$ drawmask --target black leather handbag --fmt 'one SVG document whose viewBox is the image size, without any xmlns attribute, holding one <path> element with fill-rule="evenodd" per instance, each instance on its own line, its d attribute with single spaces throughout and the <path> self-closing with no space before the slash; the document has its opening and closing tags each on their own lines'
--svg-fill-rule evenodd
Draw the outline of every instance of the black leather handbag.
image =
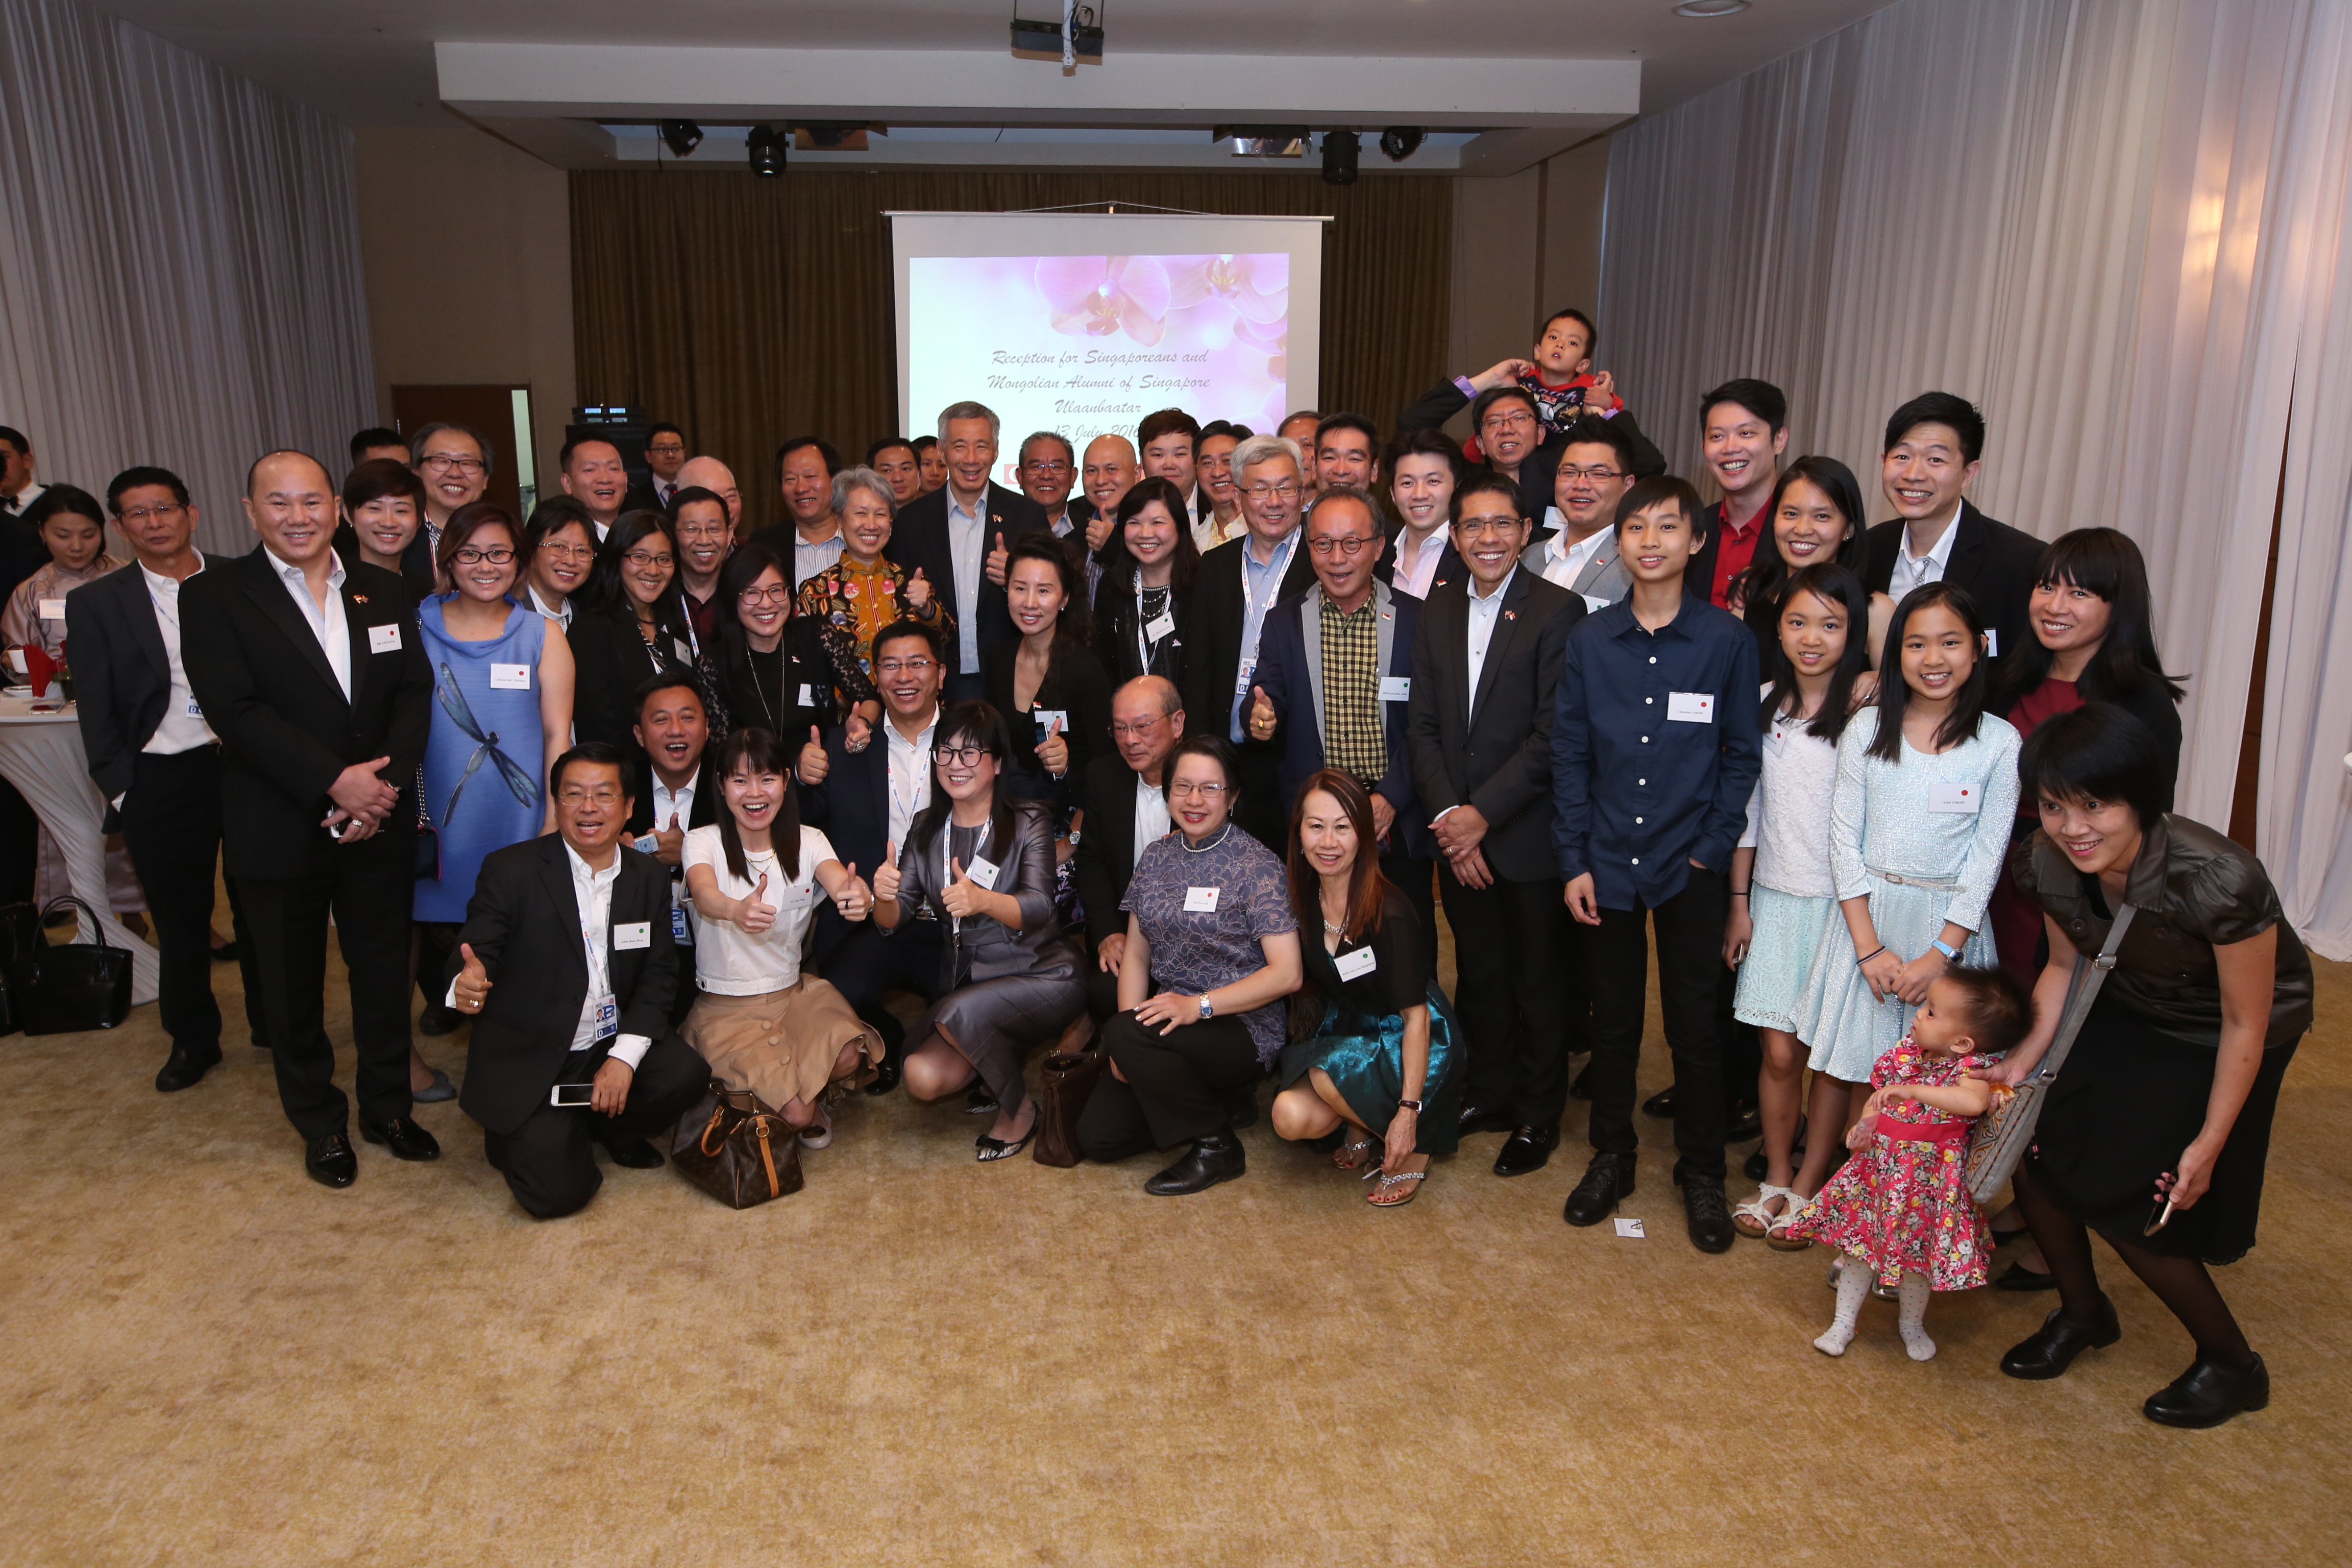
<svg viewBox="0 0 2352 1568">
<path fill-rule="evenodd" d="M 5 981 L 8 965 L 44 944 L 39 911 L 28 901 L 0 906 L 0 1037 L 19 1032 L 22 1026 L 19 1009 Z"/>
<path fill-rule="evenodd" d="M 109 944 L 94 911 L 80 899 L 68 895 L 50 900 L 41 915 L 72 907 L 87 917 L 99 940 L 94 943 L 37 944 L 31 952 L 12 958 L 6 967 L 7 989 L 25 1034 L 42 1035 L 113 1028 L 126 1020 L 131 1006 L 132 954 L 128 948 Z"/>
</svg>

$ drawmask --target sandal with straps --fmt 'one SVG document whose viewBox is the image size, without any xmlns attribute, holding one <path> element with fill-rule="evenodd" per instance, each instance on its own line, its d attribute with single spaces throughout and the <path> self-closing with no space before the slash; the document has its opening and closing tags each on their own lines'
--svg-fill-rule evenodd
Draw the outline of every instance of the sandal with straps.
<svg viewBox="0 0 2352 1568">
<path fill-rule="evenodd" d="M 1768 1239 L 1776 1221 L 1784 1221 L 1802 1202 L 1791 1189 L 1766 1183 L 1761 1184 L 1755 1197 L 1734 1207 L 1732 1223 L 1740 1235 L 1752 1238 Z M 1784 1208 L 1779 1216 L 1771 1213 L 1765 1206 L 1776 1197 L 1784 1200 Z"/>
<path fill-rule="evenodd" d="M 1402 1206 L 1412 1202 L 1419 1190 L 1418 1184 L 1426 1179 L 1427 1171 L 1391 1173 L 1376 1166 L 1361 1179 L 1378 1178 L 1374 1189 L 1366 1194 L 1366 1201 L 1374 1206 L 1388 1208 Z M 1401 1187 L 1404 1190 L 1402 1196 L 1388 1196 Z"/>
<path fill-rule="evenodd" d="M 1354 1171 L 1361 1168 L 1366 1162 L 1366 1155 L 1379 1146 L 1374 1140 L 1368 1136 L 1363 1138 L 1344 1142 L 1331 1152 L 1335 1167 L 1344 1171 Z"/>
<path fill-rule="evenodd" d="M 1798 1252 L 1810 1250 L 1814 1244 L 1810 1238 L 1791 1237 L 1788 1233 L 1789 1227 L 1811 1206 L 1812 1201 L 1789 1189 L 1781 1189 L 1789 1194 L 1789 1205 L 1780 1215 L 1773 1217 L 1764 1237 L 1769 1247 L 1782 1251 Z"/>
</svg>

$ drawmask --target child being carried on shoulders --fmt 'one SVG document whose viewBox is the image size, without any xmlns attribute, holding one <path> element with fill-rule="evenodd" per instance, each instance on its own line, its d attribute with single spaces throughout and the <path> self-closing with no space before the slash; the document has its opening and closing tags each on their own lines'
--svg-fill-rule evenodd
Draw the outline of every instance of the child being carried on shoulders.
<svg viewBox="0 0 2352 1568">
<path fill-rule="evenodd" d="M 1847 1142 L 1855 1153 L 1788 1229 L 1791 1237 L 1822 1241 L 1844 1253 L 1835 1321 L 1813 1344 L 1829 1356 L 1842 1355 L 1854 1337 L 1859 1310 L 1874 1279 L 1899 1287 L 1899 1331 L 1911 1359 L 1925 1362 L 1937 1352 L 1923 1325 L 1929 1293 L 1982 1287 L 1993 1246 L 1986 1218 L 1965 1190 L 1966 1152 L 1972 1125 L 1990 1106 L 1995 1086 L 1969 1075 L 2021 1041 L 2032 1023 L 2032 1000 L 2012 977 L 1997 967 L 1958 967 L 1933 980 L 1907 1036 L 1880 1057 L 1870 1074 L 1873 1091 Z"/>
</svg>

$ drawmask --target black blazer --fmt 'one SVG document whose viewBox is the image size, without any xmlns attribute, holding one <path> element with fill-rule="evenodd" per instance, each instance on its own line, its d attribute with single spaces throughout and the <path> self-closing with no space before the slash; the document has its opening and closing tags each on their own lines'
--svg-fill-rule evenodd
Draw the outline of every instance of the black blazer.
<svg viewBox="0 0 2352 1568">
<path fill-rule="evenodd" d="M 1190 642 L 1183 691 L 1189 731 L 1227 736 L 1245 624 L 1244 581 L 1242 552 L 1248 548 L 1249 534 L 1245 531 L 1208 552 L 1202 559 L 1192 596 L 1195 637 Z M 1301 538 L 1276 595 L 1277 605 L 1315 584 L 1311 553 Z"/>
<path fill-rule="evenodd" d="M 2000 660 L 2032 637 L 2030 602 L 2044 543 L 2036 537 L 1990 519 L 1964 499 L 1942 581 L 1967 590 L 1987 628 L 1995 634 L 1996 644 L 1989 672 L 1998 674 Z M 1874 592 L 1889 592 L 1906 524 L 1900 518 L 1875 525 L 1869 530 L 1865 587 Z"/>
<path fill-rule="evenodd" d="M 1075 802 L 1080 783 L 1089 763 L 1111 749 L 1109 735 L 1111 685 L 1100 661 L 1091 650 L 1082 647 L 1058 652 L 1035 696 L 1032 710 L 1063 710 L 1066 716 L 1069 766 L 1059 782 L 1049 776 L 1033 750 L 1042 740 L 1034 718 L 1014 709 L 1014 678 L 1018 642 L 996 646 L 984 653 L 982 667 L 986 698 L 1004 716 L 1014 754 L 1003 762 L 1009 790 L 1019 797 L 1044 801 L 1064 815 Z"/>
<path fill-rule="evenodd" d="M 1197 646 L 1195 606 L 1198 592 L 1171 595 L 1171 609 L 1176 630 L 1156 647 L 1155 668 L 1148 672 L 1139 662 L 1137 643 L 1138 598 L 1131 587 L 1119 587 L 1107 572 L 1097 587 L 1094 603 L 1095 652 L 1114 689 L 1146 673 L 1159 673 L 1174 682 L 1181 695 L 1187 689 L 1187 674 Z"/>
<path fill-rule="evenodd" d="M 1474 402 L 1449 378 L 1399 414 L 1395 426 L 1399 432 L 1438 427 Z M 1551 479 L 1558 467 L 1558 436 L 1551 433 L 1522 466 L 1520 483 L 1523 508 L 1528 502 L 1530 478 L 1539 473 L 1538 496 L 1532 516 L 1539 525 L 1550 499 Z M 1629 407 L 1606 416 L 1612 427 L 1624 433 L 1633 448 L 1635 477 L 1644 478 L 1666 472 L 1666 458 L 1635 423 Z"/>
<path fill-rule="evenodd" d="M 90 775 L 109 802 L 127 792 L 132 784 L 136 757 L 164 719 L 171 691 L 168 656 L 140 565 L 134 563 L 69 591 L 66 600 L 68 640 L 73 653 L 77 714 Z M 226 567 L 232 558 L 204 554 L 205 571 Z"/>
<path fill-rule="evenodd" d="M 415 533 L 400 558 L 399 574 L 410 588 L 414 600 L 419 605 L 436 589 L 437 573 L 426 528 L 421 521 Z M 333 548 L 347 565 L 362 563 L 355 531 L 348 522 L 339 522 L 333 536 Z"/>
<path fill-rule="evenodd" d="M 698 764 L 695 792 L 684 827 L 688 830 L 715 823 L 719 808 L 719 780 L 715 774 L 713 751 L 717 743 L 714 739 Z M 648 834 L 667 823 L 656 824 L 654 818 L 654 781 L 649 762 L 635 769 L 632 813 L 626 829 L 633 837 Z"/>
<path fill-rule="evenodd" d="M 752 668 L 747 644 L 740 658 L 723 652 L 717 635 L 704 646 L 707 654 L 717 655 L 724 671 L 725 689 L 721 694 L 730 728 L 768 728 L 785 742 L 788 754 L 796 754 L 812 724 L 824 731 L 844 721 L 835 700 L 837 674 L 824 642 L 824 622 L 795 613 L 785 622 L 781 645 L 780 689 L 764 688 Z M 812 700 L 804 705 L 799 699 L 804 688 Z M 731 643 L 738 634 L 722 633 Z"/>
<path fill-rule="evenodd" d="M 961 617 L 963 600 L 955 577 L 948 522 L 949 488 L 944 486 L 906 504 L 895 520 L 887 558 L 910 572 L 920 568 L 951 615 Z M 1042 509 L 1025 495 L 990 481 L 984 504 L 988 520 L 982 537 L 982 560 L 993 550 L 997 533 L 1003 533 L 1008 544 L 1024 533 L 1048 528 Z M 983 650 L 1017 636 L 1009 614 L 1004 589 L 985 579 L 984 568 L 977 596 L 977 645 Z M 951 679 L 959 668 L 960 629 L 949 641 L 949 673 Z"/>
<path fill-rule="evenodd" d="M 1317 658 L 1309 652 L 1307 627 L 1315 626 L 1319 646 L 1320 587 L 1282 602 L 1267 617 L 1261 643 L 1257 681 L 1276 714 L 1277 729 L 1271 744 L 1279 748 L 1279 807 L 1285 822 L 1307 779 L 1327 764 L 1318 691 L 1321 672 Z M 1403 854 L 1425 859 L 1435 852 L 1425 816 L 1415 800 L 1406 752 L 1407 701 L 1389 701 L 1374 694 L 1385 740 L 1386 773 L 1371 787 L 1397 812 L 1393 837 Z M 1381 678 L 1410 677 L 1422 602 L 1381 585 L 1374 589 L 1374 604 L 1387 624 L 1381 633 L 1390 647 L 1379 672 Z"/>
<path fill-rule="evenodd" d="M 1097 945 L 1109 936 L 1126 932 L 1129 919 L 1119 907 L 1132 878 L 1137 848 L 1134 840 L 1135 792 L 1138 776 L 1117 753 L 1097 758 L 1086 771 L 1078 797 L 1085 813 L 1083 829 L 1074 858 L 1074 875 L 1085 914 L 1088 941 Z"/>
<path fill-rule="evenodd" d="M 407 588 L 398 575 L 364 564 L 348 566 L 341 595 L 349 633 L 352 696 L 347 700 L 310 626 L 278 576 L 264 546 L 187 579 L 181 591 L 184 668 L 207 721 L 222 741 L 225 868 L 231 876 L 288 879 L 324 873 L 341 854 L 413 864 L 416 781 L 429 726 L 432 680 Z M 345 767 L 381 755 L 391 759 L 378 775 L 399 789 L 401 796 L 381 831 L 352 846 L 342 847 L 319 824 L 333 805 L 326 792 Z M 374 628 L 396 628 L 397 646 L 373 652 Z"/>
<path fill-rule="evenodd" d="M 562 1072 L 587 995 L 589 977 L 568 853 L 561 835 L 551 834 L 496 850 L 483 860 L 459 939 L 481 962 L 493 984 L 481 1013 L 475 1016 L 460 1108 L 491 1132 L 511 1133 L 542 1104 Z M 618 950 L 606 932 L 606 964 L 618 1010 L 617 1031 L 659 1040 L 670 1033 L 669 1013 L 677 979 L 667 867 L 625 845 L 609 909 L 612 927 L 645 922 L 647 945 Z M 455 948 L 441 984 L 444 992 L 464 963 Z"/>
<path fill-rule="evenodd" d="M 1466 578 L 1466 569 L 1447 529 L 1447 537 L 1430 581 L 1432 591 L 1440 584 Z M 1373 574 L 1379 581 L 1394 586 L 1398 553 L 1405 529 L 1401 525 L 1388 532 L 1381 559 Z"/>
<path fill-rule="evenodd" d="M 1433 586 L 1419 617 L 1412 656 L 1412 686 L 1408 715 L 1408 751 L 1415 795 L 1432 817 L 1457 805 L 1474 805 L 1490 825 L 1481 846 L 1490 870 L 1514 881 L 1558 880 L 1552 840 L 1551 736 L 1555 690 L 1569 634 L 1586 614 L 1584 600 L 1522 566 L 1504 591 L 1503 608 L 1481 667 L 1476 703 L 1468 700 L 1468 583 L 1465 575 Z"/>
<path fill-rule="evenodd" d="M 614 745 L 633 759 L 641 755 L 633 735 L 635 715 L 633 700 L 636 688 L 658 669 L 698 675 L 702 673 L 673 654 L 659 656 L 644 640 L 632 619 L 583 607 L 576 612 L 565 635 L 575 663 L 573 731 L 576 742 L 599 742 Z M 728 693 L 702 680 L 715 710 L 710 714 L 714 738 L 724 733 L 728 721 Z"/>
</svg>

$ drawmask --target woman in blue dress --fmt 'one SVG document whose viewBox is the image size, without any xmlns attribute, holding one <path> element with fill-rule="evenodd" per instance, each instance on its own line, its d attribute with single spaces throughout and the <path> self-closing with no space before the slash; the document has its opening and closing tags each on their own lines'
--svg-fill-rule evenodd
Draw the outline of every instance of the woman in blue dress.
<svg viewBox="0 0 2352 1568">
<path fill-rule="evenodd" d="M 1285 1047 L 1276 1067 L 1280 1089 L 1271 1110 L 1275 1131 L 1286 1140 L 1318 1139 L 1346 1130 L 1333 1160 L 1341 1168 L 1379 1177 L 1367 1200 L 1388 1208 L 1412 1201 L 1433 1154 L 1456 1149 L 1461 1089 L 1457 1026 L 1428 965 L 1417 913 L 1379 869 L 1369 792 L 1350 773 L 1325 769 L 1306 780 L 1293 811 L 1288 874 L 1293 906 L 1301 925 L 1306 986 L 1297 995 L 1313 1033 Z"/>
<path fill-rule="evenodd" d="M 455 511 L 442 533 L 436 564 L 449 590 L 425 600 L 417 622 L 433 678 L 431 720 L 423 765 L 422 806 L 437 847 L 437 868 L 422 864 L 413 903 L 420 950 L 419 972 L 429 1005 L 439 1002 L 447 952 L 464 919 L 482 861 L 488 852 L 553 830 L 545 769 L 569 745 L 574 685 L 572 658 L 562 627 L 519 599 L 521 571 L 518 544 L 523 531 L 505 508 L 479 501 Z M 446 1079 L 435 1073 L 436 1093 Z"/>
</svg>

